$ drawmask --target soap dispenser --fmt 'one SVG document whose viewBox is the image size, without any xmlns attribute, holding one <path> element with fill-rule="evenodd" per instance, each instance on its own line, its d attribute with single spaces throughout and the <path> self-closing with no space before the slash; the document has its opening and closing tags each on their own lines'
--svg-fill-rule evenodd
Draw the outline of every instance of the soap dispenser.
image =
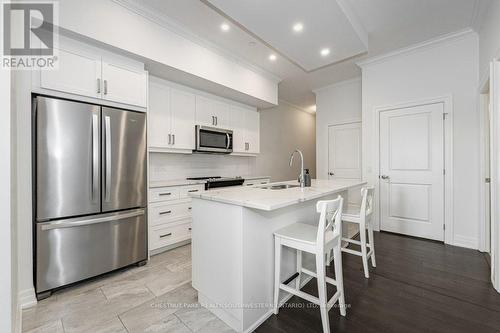
<svg viewBox="0 0 500 333">
<path fill-rule="evenodd" d="M 311 187 L 311 176 L 309 172 L 309 169 L 305 169 L 304 181 L 305 187 Z"/>
</svg>

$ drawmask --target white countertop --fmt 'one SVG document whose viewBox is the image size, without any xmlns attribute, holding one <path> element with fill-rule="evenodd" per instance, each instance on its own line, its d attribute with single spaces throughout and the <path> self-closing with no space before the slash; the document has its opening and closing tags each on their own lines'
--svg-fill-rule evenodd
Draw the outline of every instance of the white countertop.
<svg viewBox="0 0 500 333">
<path fill-rule="evenodd" d="M 262 210 L 269 211 L 285 207 L 306 201 L 320 198 L 329 195 L 344 191 L 350 188 L 362 186 L 366 184 L 366 182 L 354 180 L 312 180 L 312 186 L 301 189 L 300 187 L 276 190 L 266 189 L 261 188 L 263 185 L 248 187 L 236 187 L 224 188 L 220 190 L 215 189 L 210 191 L 190 194 L 192 197 L 201 199 L 214 201 Z M 298 184 L 298 181 L 281 182 L 268 184 L 267 186 L 275 184 Z"/>
<path fill-rule="evenodd" d="M 204 184 L 207 182 L 204 180 L 194 180 L 180 179 L 176 179 L 174 180 L 154 181 L 150 181 L 149 184 L 149 188 L 167 187 L 172 186 L 182 186 L 191 185 Z M 268 176 L 242 176 L 240 177 L 246 180 L 265 179 L 269 179 L 272 177 Z"/>
</svg>

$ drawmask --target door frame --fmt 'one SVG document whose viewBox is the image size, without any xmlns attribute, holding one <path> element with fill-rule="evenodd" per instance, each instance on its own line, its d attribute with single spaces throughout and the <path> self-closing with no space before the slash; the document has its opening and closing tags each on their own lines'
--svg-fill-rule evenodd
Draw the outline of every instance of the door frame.
<svg viewBox="0 0 500 333">
<path fill-rule="evenodd" d="M 346 125 L 355 124 L 359 123 L 360 124 L 361 134 L 361 162 L 360 160 L 361 166 L 361 174 L 360 179 L 364 178 L 363 177 L 363 143 L 362 145 L 363 139 L 363 124 L 361 118 L 349 120 L 347 121 L 330 124 L 327 127 L 327 159 L 326 163 L 327 167 L 326 169 L 329 173 L 330 171 L 330 164 L 329 166 L 330 160 L 330 128 L 332 127 Z M 327 179 L 331 179 L 329 174 Z"/>
<path fill-rule="evenodd" d="M 453 130 L 453 96 L 450 94 L 444 96 L 392 104 L 373 108 L 373 114 L 374 151 L 373 172 L 371 181 L 375 188 L 376 199 L 374 207 L 376 219 L 373 229 L 380 230 L 381 211 L 380 210 L 380 181 L 379 177 L 380 173 L 380 118 L 381 112 L 433 104 L 443 103 L 444 123 L 444 128 L 443 132 L 444 138 L 444 166 L 445 170 L 444 189 L 444 244 L 454 244 L 453 233 L 454 224 L 453 221 Z"/>
<path fill-rule="evenodd" d="M 490 208 L 490 215 L 489 222 L 486 218 L 487 215 L 486 210 L 486 201 L 485 190 L 486 184 L 484 181 L 486 177 L 486 163 L 485 159 L 486 155 L 486 149 L 490 149 L 492 144 L 491 139 L 492 121 L 490 115 L 488 115 L 489 121 L 490 143 L 490 147 L 485 147 L 484 142 L 484 137 L 486 129 L 484 123 L 487 111 L 489 114 L 490 102 L 489 96 L 490 90 L 490 81 L 489 76 L 481 85 L 479 91 L 479 98 L 478 102 L 479 106 L 479 125 L 480 145 L 479 149 L 480 175 L 480 188 L 479 197 L 480 205 L 479 209 L 480 219 L 478 237 L 478 250 L 481 252 L 490 252 L 490 244 L 491 238 L 490 227 L 492 219 Z M 486 94 L 488 94 L 488 98 L 485 105 L 484 99 Z M 491 152 L 490 154 L 490 179 L 491 177 Z M 490 181 L 490 206 L 491 204 L 491 183 Z"/>
</svg>

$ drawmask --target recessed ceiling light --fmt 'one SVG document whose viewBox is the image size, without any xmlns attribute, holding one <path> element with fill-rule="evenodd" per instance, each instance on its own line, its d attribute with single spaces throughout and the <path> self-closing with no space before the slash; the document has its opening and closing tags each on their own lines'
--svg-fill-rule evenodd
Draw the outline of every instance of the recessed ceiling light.
<svg viewBox="0 0 500 333">
<path fill-rule="evenodd" d="M 272 54 L 269 56 L 269 60 L 274 61 L 278 58 L 277 57 L 275 54 Z"/>
<path fill-rule="evenodd" d="M 330 53 L 330 49 L 326 48 L 323 48 L 320 52 L 321 55 L 324 56 L 324 57 L 329 55 Z"/>
<path fill-rule="evenodd" d="M 298 22 L 297 24 L 296 22 L 293 26 L 293 30 L 296 32 L 301 32 L 303 29 L 304 28 L 302 23 Z"/>
<path fill-rule="evenodd" d="M 228 31 L 230 28 L 229 24 L 225 23 L 222 23 L 220 27 L 222 31 Z"/>
</svg>

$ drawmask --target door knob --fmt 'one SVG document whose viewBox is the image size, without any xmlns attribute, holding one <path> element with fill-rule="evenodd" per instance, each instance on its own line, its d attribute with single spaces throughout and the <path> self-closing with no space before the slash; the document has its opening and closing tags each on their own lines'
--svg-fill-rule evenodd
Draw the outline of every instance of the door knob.
<svg viewBox="0 0 500 333">
<path fill-rule="evenodd" d="M 384 180 L 386 180 L 390 178 L 389 176 L 385 175 L 381 175 L 380 178 Z"/>
<path fill-rule="evenodd" d="M 327 173 L 331 176 L 334 176 L 334 173 L 332 172 Z"/>
</svg>

